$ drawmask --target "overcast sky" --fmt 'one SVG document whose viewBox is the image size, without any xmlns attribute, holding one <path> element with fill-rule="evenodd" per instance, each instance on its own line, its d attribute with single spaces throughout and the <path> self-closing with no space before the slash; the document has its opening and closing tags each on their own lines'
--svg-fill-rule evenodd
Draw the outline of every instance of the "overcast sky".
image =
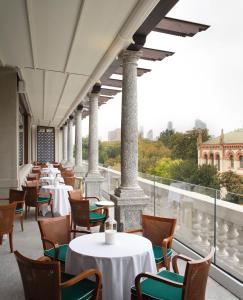
<svg viewBox="0 0 243 300">
<path fill-rule="evenodd" d="M 151 62 L 139 61 L 139 66 L 151 68 L 153 70 L 138 79 L 138 127 L 143 126 L 145 135 L 152 128 L 155 138 L 162 130 L 166 129 L 168 121 L 172 121 L 174 129 L 178 131 L 185 131 L 191 129 L 194 125 L 195 119 L 200 119 L 206 123 L 211 134 L 219 136 L 221 128 L 226 132 L 243 127 L 243 0 L 180 0 L 167 16 L 210 25 L 209 29 L 191 38 L 185 38 L 156 33 L 151 33 L 147 38 L 146 46 L 163 50 L 174 51 L 174 55 L 159 62 Z M 99 109 L 99 137 L 106 141 L 107 132 L 120 127 L 121 111 L 121 93 Z M 83 122 L 83 136 L 88 135 L 88 117 Z"/>
</svg>

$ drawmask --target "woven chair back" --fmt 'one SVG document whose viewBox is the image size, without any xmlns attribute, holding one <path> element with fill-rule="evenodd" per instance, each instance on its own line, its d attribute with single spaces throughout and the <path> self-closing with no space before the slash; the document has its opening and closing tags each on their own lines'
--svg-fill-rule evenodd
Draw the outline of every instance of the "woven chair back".
<svg viewBox="0 0 243 300">
<path fill-rule="evenodd" d="M 18 252 L 16 250 L 14 253 L 18 264 L 22 280 L 26 300 L 44 300 L 59 300 L 61 299 L 59 286 L 60 282 L 60 263 L 56 261 L 43 261 L 33 260 L 23 256 Z"/>
<path fill-rule="evenodd" d="M 13 225 L 15 213 L 16 207 L 16 202 L 6 205 L 0 205 L 0 235 L 4 234 L 11 233 L 13 229 Z"/>
</svg>

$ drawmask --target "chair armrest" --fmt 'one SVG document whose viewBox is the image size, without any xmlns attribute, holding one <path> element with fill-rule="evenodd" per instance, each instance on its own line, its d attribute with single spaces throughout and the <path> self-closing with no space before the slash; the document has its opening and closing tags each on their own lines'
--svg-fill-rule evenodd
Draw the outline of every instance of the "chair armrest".
<svg viewBox="0 0 243 300">
<path fill-rule="evenodd" d="M 168 245 L 172 242 L 173 238 L 173 236 L 169 236 L 169 237 L 163 239 L 162 244 L 162 249 L 163 257 L 166 258 L 167 254 Z"/>
<path fill-rule="evenodd" d="M 177 264 L 177 260 L 180 259 L 187 262 L 190 261 L 192 261 L 192 259 L 184 255 L 180 254 L 176 255 L 172 258 L 172 266 L 175 273 L 179 274 L 179 272 Z"/>
<path fill-rule="evenodd" d="M 100 272 L 98 270 L 94 269 L 89 269 L 77 275 L 69 280 L 66 281 L 60 284 L 61 289 L 62 288 L 66 288 L 71 286 L 84 279 L 92 276 L 95 275 L 96 279 L 97 288 L 95 289 L 99 290 L 101 286 L 101 280 L 102 276 Z"/>
<path fill-rule="evenodd" d="M 143 232 L 143 229 L 134 229 L 130 230 L 127 230 L 126 233 L 132 233 Z"/>
<path fill-rule="evenodd" d="M 69 231 L 72 233 L 82 233 L 91 234 L 91 231 L 85 230 L 75 230 L 73 229 Z"/>
<path fill-rule="evenodd" d="M 35 260 L 45 262 L 46 261 L 47 262 L 52 261 L 51 258 L 50 258 L 46 256 L 43 256 L 38 258 Z"/>
<path fill-rule="evenodd" d="M 156 281 L 162 282 L 171 286 L 173 286 L 179 288 L 184 288 L 184 284 L 183 283 L 179 283 L 175 281 L 173 281 L 161 276 L 146 272 L 147 273 L 141 273 L 136 276 L 135 281 L 136 290 L 138 295 L 138 300 L 142 300 L 143 299 L 142 294 L 140 283 L 141 278 L 149 278 Z"/>
<path fill-rule="evenodd" d="M 58 258 L 59 248 L 59 244 L 54 242 L 53 241 L 48 239 L 44 237 L 43 236 L 42 241 L 44 250 L 46 250 L 45 247 L 45 242 L 46 242 L 52 245 L 52 246 L 54 250 L 54 259 L 56 260 Z"/>
<path fill-rule="evenodd" d="M 93 199 L 95 199 L 99 201 L 101 200 L 97 197 L 93 196 L 92 197 L 90 196 L 88 197 L 83 197 L 84 200 Z"/>
</svg>

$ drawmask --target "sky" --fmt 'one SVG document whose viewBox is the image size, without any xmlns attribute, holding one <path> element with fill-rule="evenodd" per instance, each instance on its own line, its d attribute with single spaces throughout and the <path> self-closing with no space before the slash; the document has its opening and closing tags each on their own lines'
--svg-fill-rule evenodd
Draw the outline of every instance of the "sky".
<svg viewBox="0 0 243 300">
<path fill-rule="evenodd" d="M 167 16 L 184 20 L 210 25 L 209 29 L 194 36 L 185 38 L 152 32 L 147 38 L 145 46 L 163 50 L 174 51 L 174 55 L 159 62 L 138 61 L 138 66 L 151 68 L 153 70 L 138 79 L 138 128 L 142 126 L 145 135 L 152 128 L 154 137 L 158 136 L 161 131 L 166 129 L 168 122 L 172 121 L 175 130 L 184 132 L 193 128 L 195 119 L 199 119 L 206 123 L 210 134 L 218 136 L 222 128 L 227 132 L 243 127 L 243 20 L 242 16 L 243 8 L 243 0 L 237 0 L 231 1 L 225 0 L 180 0 Z M 99 112 L 99 138 L 106 141 L 108 131 L 121 127 L 121 92 L 116 97 L 100 107 Z M 83 136 L 88 136 L 88 117 L 83 120 Z"/>
</svg>

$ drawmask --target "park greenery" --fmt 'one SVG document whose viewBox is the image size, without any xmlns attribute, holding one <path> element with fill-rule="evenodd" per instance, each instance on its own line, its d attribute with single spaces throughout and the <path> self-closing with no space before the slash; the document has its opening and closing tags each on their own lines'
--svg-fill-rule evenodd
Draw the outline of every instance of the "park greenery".
<svg viewBox="0 0 243 300">
<path fill-rule="evenodd" d="M 138 171 L 144 173 L 154 175 L 172 180 L 176 180 L 211 188 L 218 189 L 225 187 L 228 192 L 243 194 L 243 178 L 230 171 L 219 174 L 215 166 L 207 165 L 198 166 L 198 153 L 197 149 L 198 129 L 194 129 L 184 132 L 176 132 L 172 127 L 161 132 L 157 140 L 144 139 L 142 135 L 139 136 L 138 149 Z M 99 162 L 106 166 L 111 166 L 113 169 L 120 170 L 120 141 L 99 141 Z M 83 159 L 88 160 L 88 138 L 83 138 Z M 205 127 L 204 129 L 200 129 L 202 134 L 202 141 L 204 142 L 210 138 L 208 131 Z"/>
</svg>

